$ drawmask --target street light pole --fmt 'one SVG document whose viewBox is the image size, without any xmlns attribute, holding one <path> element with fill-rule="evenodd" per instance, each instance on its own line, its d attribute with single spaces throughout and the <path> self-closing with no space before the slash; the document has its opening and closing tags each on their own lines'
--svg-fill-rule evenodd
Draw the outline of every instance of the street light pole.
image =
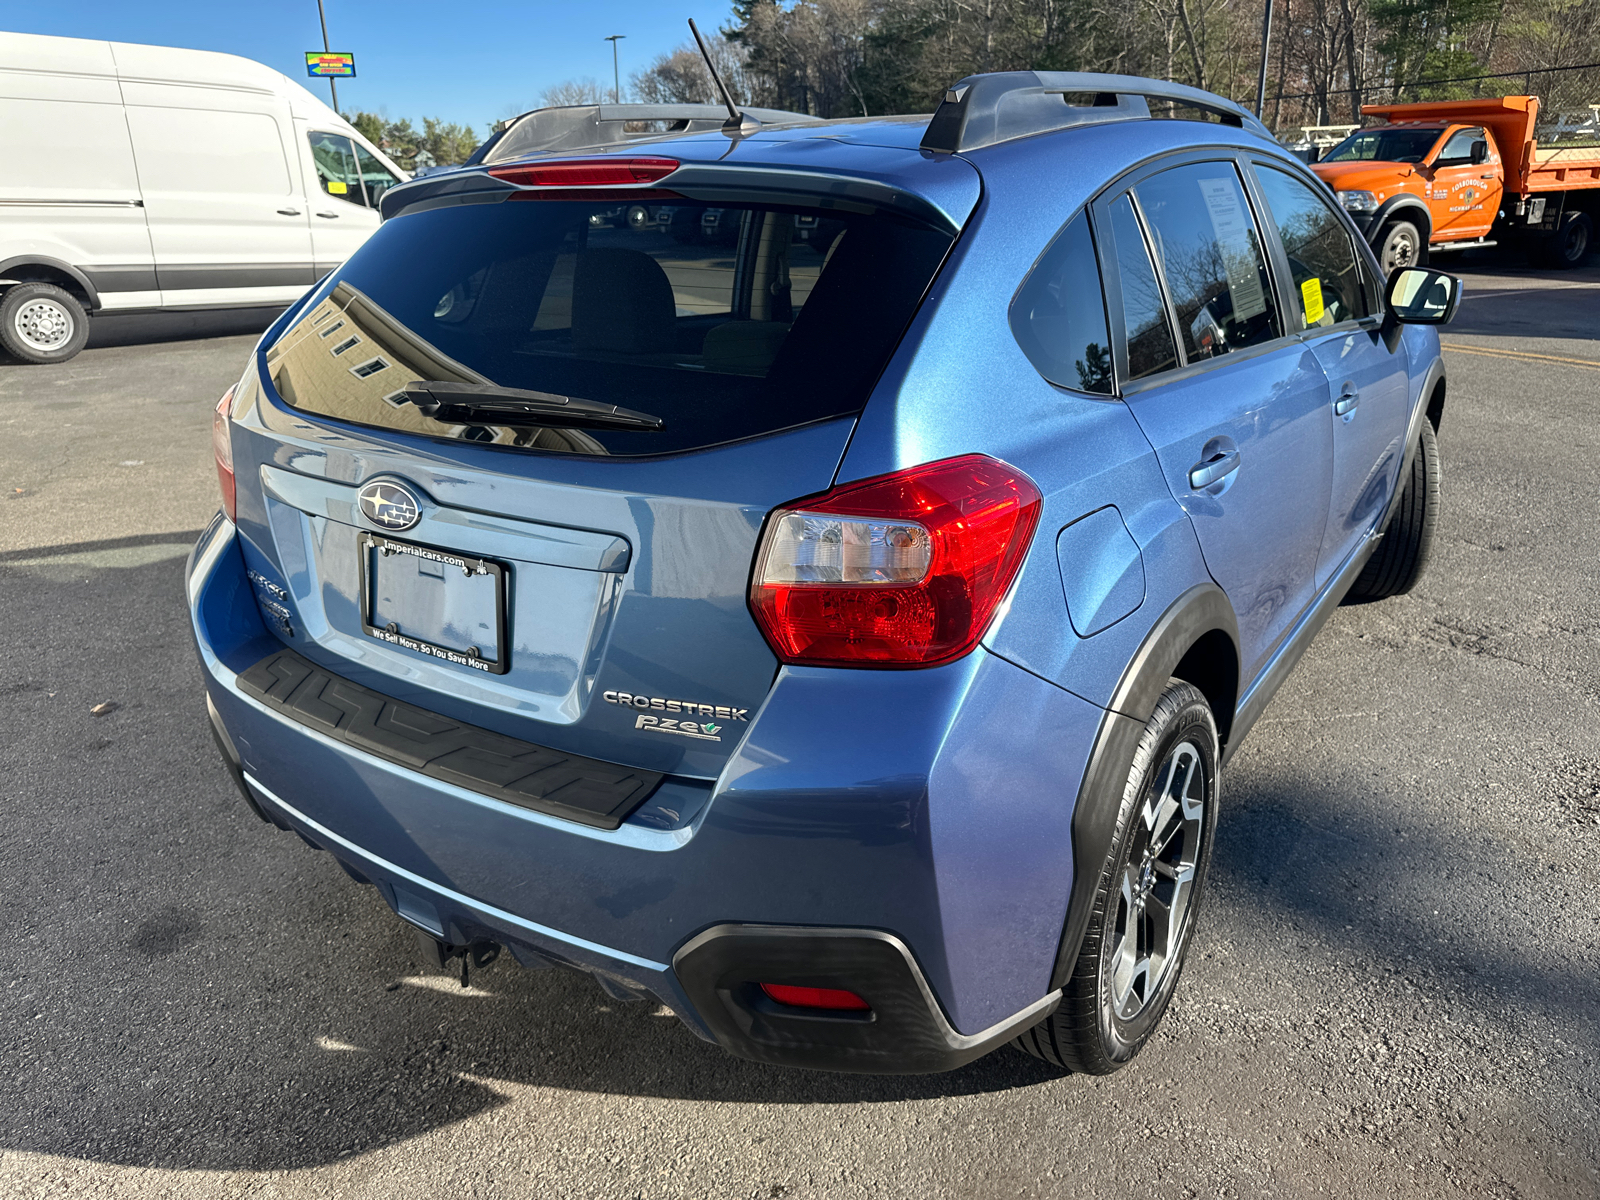
<svg viewBox="0 0 1600 1200">
<path fill-rule="evenodd" d="M 618 49 L 617 42 L 628 35 L 611 35 L 603 39 L 608 41 L 612 44 L 614 61 L 614 84 L 613 103 L 620 103 L 620 78 L 617 53 Z"/>
<path fill-rule="evenodd" d="M 328 37 L 326 19 L 323 0 L 317 0 L 324 44 L 324 53 L 331 52 L 331 48 Z M 338 112 L 336 81 L 330 76 L 328 80 L 332 97 L 333 107 L 336 113 Z"/>
<path fill-rule="evenodd" d="M 1256 103 L 1256 114 L 1260 119 L 1263 115 L 1266 85 L 1269 65 L 1269 52 L 1272 17 L 1273 0 L 1265 0 L 1265 11 L 1262 32 L 1262 44 Z"/>
</svg>

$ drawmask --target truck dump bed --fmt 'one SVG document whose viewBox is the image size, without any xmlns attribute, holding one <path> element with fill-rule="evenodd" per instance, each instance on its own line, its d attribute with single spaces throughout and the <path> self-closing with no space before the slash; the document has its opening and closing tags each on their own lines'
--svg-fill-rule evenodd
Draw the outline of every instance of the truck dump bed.
<svg viewBox="0 0 1600 1200">
<path fill-rule="evenodd" d="M 1435 121 L 1481 124 L 1491 130 L 1504 159 L 1505 191 L 1519 194 L 1592 188 L 1600 188 L 1600 145 L 1563 145 L 1540 149 L 1537 139 L 1539 100 L 1534 96 L 1507 96 L 1499 98 L 1362 106 L 1362 115 L 1381 118 L 1392 123 Z"/>
</svg>

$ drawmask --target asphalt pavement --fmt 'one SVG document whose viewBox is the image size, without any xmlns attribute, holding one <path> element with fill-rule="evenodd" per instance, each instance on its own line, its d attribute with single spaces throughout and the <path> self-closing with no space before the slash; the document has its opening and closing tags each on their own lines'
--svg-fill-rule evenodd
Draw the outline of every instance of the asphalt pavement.
<svg viewBox="0 0 1600 1200">
<path fill-rule="evenodd" d="M 793 1072 L 734 1061 L 650 1006 L 614 1002 L 585 976 L 496 964 L 466 989 L 422 967 L 408 929 L 324 855 L 254 819 L 235 794 L 211 744 L 181 594 L 182 553 L 217 506 L 209 437 L 211 406 L 242 370 L 251 336 L 101 346 L 60 367 L 0 366 L 0 1117 L 0 1196 L 640 1197 L 1600 1196 L 1600 616 L 1594 599 L 1600 567 L 1600 268 L 1536 274 L 1509 257 L 1449 263 L 1468 277 L 1468 302 L 1445 336 L 1450 383 L 1441 435 L 1446 504 L 1433 568 L 1412 596 L 1338 611 L 1226 772 L 1214 870 L 1190 962 L 1164 1026 L 1132 1067 L 1103 1079 L 1065 1075 L 1009 1048 L 945 1076 L 878 1078 Z"/>
</svg>

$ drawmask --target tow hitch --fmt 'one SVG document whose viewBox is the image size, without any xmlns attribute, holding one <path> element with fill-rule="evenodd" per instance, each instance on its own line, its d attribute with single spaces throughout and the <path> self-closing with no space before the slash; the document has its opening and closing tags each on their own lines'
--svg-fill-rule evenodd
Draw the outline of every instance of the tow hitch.
<svg viewBox="0 0 1600 1200">
<path fill-rule="evenodd" d="M 483 969 L 496 961 L 502 950 L 498 943 L 486 940 L 458 946 L 444 941 L 420 929 L 416 931 L 421 954 L 425 964 L 434 966 L 442 972 L 455 973 L 455 968 L 449 964 L 459 958 L 459 976 L 462 989 L 469 987 L 469 974 L 471 968 Z"/>
</svg>

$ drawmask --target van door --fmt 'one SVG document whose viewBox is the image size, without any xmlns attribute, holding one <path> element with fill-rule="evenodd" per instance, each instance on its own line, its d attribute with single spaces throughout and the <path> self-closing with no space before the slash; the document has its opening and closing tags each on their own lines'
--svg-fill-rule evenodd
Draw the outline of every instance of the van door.
<svg viewBox="0 0 1600 1200">
<path fill-rule="evenodd" d="M 291 126 L 286 104 L 270 94 L 124 80 L 128 122 L 139 171 L 160 286 L 165 306 L 289 303 L 315 281 L 307 205 L 286 154 Z"/>
<path fill-rule="evenodd" d="M 302 162 L 312 196 L 312 245 L 319 276 L 333 269 L 350 257 L 381 223 L 377 205 L 385 192 L 400 181 L 361 143 L 344 133 L 302 127 Z"/>
<path fill-rule="evenodd" d="M 0 33 L 0 251 L 0 277 L 6 267 L 31 262 L 54 262 L 77 268 L 97 290 L 103 308 L 154 307 L 160 299 L 133 153 L 108 44 Z"/>
</svg>

